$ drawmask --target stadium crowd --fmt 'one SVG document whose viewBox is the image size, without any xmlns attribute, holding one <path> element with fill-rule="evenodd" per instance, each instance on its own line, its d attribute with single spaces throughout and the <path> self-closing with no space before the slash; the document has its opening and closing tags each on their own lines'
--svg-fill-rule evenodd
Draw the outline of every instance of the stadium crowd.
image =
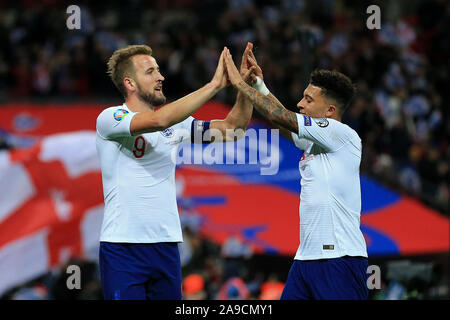
<svg viewBox="0 0 450 320">
<path fill-rule="evenodd" d="M 121 98 L 106 74 L 106 62 L 113 51 L 128 44 L 149 44 L 165 77 L 165 95 L 172 100 L 198 88 L 208 81 L 215 68 L 220 50 L 225 44 L 238 58 L 248 40 L 254 43 L 254 52 L 263 70 L 267 86 L 287 108 L 294 110 L 312 70 L 317 67 L 337 70 L 346 74 L 357 84 L 358 94 L 343 120 L 358 132 L 363 142 L 362 172 L 404 193 L 416 197 L 443 213 L 449 215 L 449 114 L 445 112 L 444 102 L 450 99 L 448 65 L 450 38 L 450 4 L 444 0 L 416 1 L 360 1 L 356 4 L 348 1 L 257 0 L 237 0 L 110 1 L 107 5 L 92 1 L 78 1 L 81 11 L 81 30 L 67 30 L 66 25 L 68 1 L 38 1 L 0 2 L 0 40 L 4 49 L 0 52 L 0 103 L 23 101 L 77 101 L 81 100 L 119 102 Z M 200 299 L 240 298 L 245 299 L 278 298 L 283 284 L 277 274 L 251 274 L 247 272 L 252 250 L 232 237 L 221 247 L 205 238 L 186 220 L 184 232 L 185 242 L 181 247 L 185 298 Z M 6 298 L 17 299 L 101 299 L 97 263 L 89 261 L 71 261 L 81 265 L 88 277 L 83 278 L 83 290 L 67 291 L 65 268 L 61 268 L 9 293 Z M 381 7 L 382 23 L 380 31 L 366 28 L 366 9 L 372 3 Z M 234 101 L 235 91 L 226 90 L 215 97 L 230 104 Z M 0 148 L 15 147 L 6 135 L 0 134 Z M 404 284 L 402 299 L 409 290 L 414 297 L 416 287 Z"/>
</svg>

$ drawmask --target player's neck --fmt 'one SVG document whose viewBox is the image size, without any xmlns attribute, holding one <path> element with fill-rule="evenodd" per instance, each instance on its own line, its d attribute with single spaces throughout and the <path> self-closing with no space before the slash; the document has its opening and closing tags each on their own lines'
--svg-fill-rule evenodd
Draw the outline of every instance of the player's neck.
<svg viewBox="0 0 450 320">
<path fill-rule="evenodd" d="M 333 117 L 332 119 L 336 120 L 337 121 L 342 122 L 342 118 L 340 117 Z"/>
<path fill-rule="evenodd" d="M 154 106 L 143 101 L 136 96 L 130 96 L 125 99 L 125 103 L 128 108 L 133 112 L 139 112 L 154 111 Z"/>
<path fill-rule="evenodd" d="M 336 114 L 334 114 L 330 117 L 328 117 L 337 121 L 342 122 L 342 117 L 335 113 Z"/>
</svg>

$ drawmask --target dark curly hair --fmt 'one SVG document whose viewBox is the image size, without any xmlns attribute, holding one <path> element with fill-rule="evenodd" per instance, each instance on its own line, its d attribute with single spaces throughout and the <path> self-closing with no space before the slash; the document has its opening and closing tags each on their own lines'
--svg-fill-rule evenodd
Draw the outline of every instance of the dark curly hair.
<svg viewBox="0 0 450 320">
<path fill-rule="evenodd" d="M 310 84 L 314 86 L 320 87 L 322 90 L 321 94 L 322 94 L 336 102 L 336 106 L 338 109 L 341 116 L 349 106 L 356 91 L 356 87 L 353 85 L 351 80 L 345 75 L 335 70 L 331 70 L 317 69 L 312 72 L 310 76 Z"/>
</svg>

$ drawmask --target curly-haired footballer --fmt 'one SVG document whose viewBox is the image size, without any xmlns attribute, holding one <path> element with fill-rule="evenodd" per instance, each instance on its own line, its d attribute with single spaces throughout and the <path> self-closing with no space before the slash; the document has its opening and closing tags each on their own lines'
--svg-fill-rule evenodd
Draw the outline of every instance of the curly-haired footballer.
<svg viewBox="0 0 450 320">
<path fill-rule="evenodd" d="M 299 113 L 287 110 L 269 91 L 264 85 L 262 72 L 251 50 L 249 60 L 256 68 L 257 82 L 254 89 L 242 80 L 229 54 L 225 52 L 225 59 L 228 75 L 233 86 L 248 97 L 257 111 L 275 125 L 304 152 L 299 164 L 301 179 L 301 188 L 299 214 L 300 218 L 300 243 L 280 299 L 368 299 L 367 279 L 367 270 L 368 264 L 366 244 L 360 228 L 361 196 L 359 170 L 362 150 L 361 139 L 355 131 L 341 122 L 342 115 L 351 102 L 355 89 L 350 79 L 338 71 L 318 70 L 312 72 L 309 83 L 297 105 Z"/>
</svg>

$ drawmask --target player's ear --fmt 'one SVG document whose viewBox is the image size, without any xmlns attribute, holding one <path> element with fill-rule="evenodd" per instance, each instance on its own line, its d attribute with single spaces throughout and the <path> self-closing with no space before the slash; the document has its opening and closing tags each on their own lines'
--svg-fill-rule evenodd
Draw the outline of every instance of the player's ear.
<svg viewBox="0 0 450 320">
<path fill-rule="evenodd" d="M 131 91 L 135 91 L 136 89 L 136 85 L 135 81 L 131 78 L 127 77 L 126 76 L 123 80 L 124 87 L 128 90 Z"/>
<path fill-rule="evenodd" d="M 337 107 L 333 104 L 329 104 L 328 107 L 326 114 L 326 117 L 329 117 L 334 114 L 338 112 L 338 111 Z"/>
</svg>

